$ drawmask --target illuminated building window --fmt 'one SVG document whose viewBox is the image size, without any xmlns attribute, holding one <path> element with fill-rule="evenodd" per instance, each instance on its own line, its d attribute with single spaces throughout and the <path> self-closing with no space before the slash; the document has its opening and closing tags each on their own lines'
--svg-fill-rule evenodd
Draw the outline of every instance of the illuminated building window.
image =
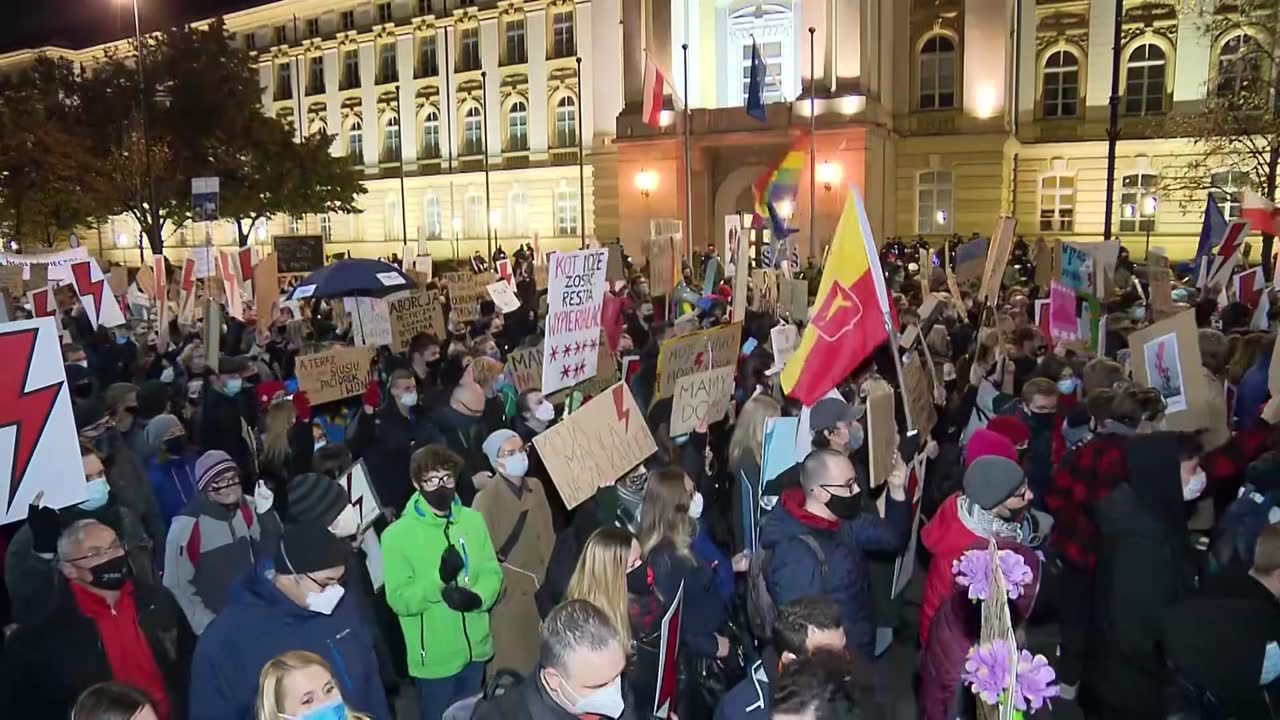
<svg viewBox="0 0 1280 720">
<path fill-rule="evenodd" d="M 521 187 L 517 186 L 511 190 L 508 199 L 508 211 L 507 216 L 509 233 L 515 237 L 523 237 L 529 235 L 528 212 L 528 193 Z"/>
<path fill-rule="evenodd" d="M 465 231 L 467 237 L 478 237 L 482 238 L 486 236 L 486 224 L 487 216 L 485 210 L 485 196 L 477 192 L 471 192 L 465 198 Z"/>
<path fill-rule="evenodd" d="M 1155 43 L 1144 43 L 1130 52 L 1126 66 L 1125 81 L 1124 110 L 1126 115 L 1142 116 L 1162 113 L 1164 109 L 1166 70 L 1167 72 L 1165 51 Z"/>
<path fill-rule="evenodd" d="M 399 162 L 401 158 L 401 138 L 400 125 L 398 117 L 392 116 L 387 119 L 384 127 L 381 162 Z"/>
<path fill-rule="evenodd" d="M 325 242 L 332 240 L 332 225 L 330 217 L 328 214 L 322 214 L 318 216 L 320 235 Z"/>
<path fill-rule="evenodd" d="M 437 158 L 441 156 L 440 143 L 440 127 L 439 116 L 436 111 L 432 110 L 426 113 L 423 124 L 423 143 L 422 154 L 424 158 Z"/>
<path fill-rule="evenodd" d="M 507 151 L 524 151 L 528 149 L 528 116 L 527 105 L 522 101 L 518 100 L 511 103 L 507 115 Z"/>
<path fill-rule="evenodd" d="M 353 161 L 357 163 L 363 163 L 363 135 L 362 124 L 360 120 L 353 120 L 347 130 L 347 141 L 348 157 Z"/>
<path fill-rule="evenodd" d="M 483 125 L 482 113 L 477 105 L 472 105 L 464 112 L 463 125 L 462 155 L 478 155 L 484 152 Z"/>
<path fill-rule="evenodd" d="M 479 37 L 479 27 L 472 26 L 459 29 L 459 44 L 458 69 L 462 72 L 480 70 L 481 64 Z"/>
<path fill-rule="evenodd" d="M 398 240 L 403 239 L 402 223 L 403 219 L 400 206 L 399 199 L 394 196 L 389 196 L 385 202 L 385 221 L 384 226 L 385 232 L 384 239 L 389 240 Z"/>
<path fill-rule="evenodd" d="M 1045 63 L 1042 82 L 1042 101 L 1044 117 L 1049 118 L 1073 117 L 1077 115 L 1079 95 L 1079 60 L 1073 52 L 1060 50 L 1050 54 Z"/>
<path fill-rule="evenodd" d="M 1039 202 L 1039 231 L 1044 232 L 1072 232 L 1074 219 L 1075 189 L 1075 176 L 1058 174 L 1045 176 L 1040 179 Z"/>
<path fill-rule="evenodd" d="M 1242 33 L 1229 38 L 1221 47 L 1217 64 L 1215 91 L 1218 98 L 1227 98 L 1238 97 L 1253 90 L 1262 88 L 1263 63 L 1267 55 L 1254 38 Z"/>
<path fill-rule="evenodd" d="M 505 64 L 517 64 L 527 62 L 525 20 L 522 16 L 509 19 L 504 22 L 505 50 L 503 58 Z"/>
<path fill-rule="evenodd" d="M 1247 173 L 1226 169 L 1211 174 L 1210 181 L 1212 187 L 1210 192 L 1214 197 L 1226 220 L 1232 220 L 1239 219 L 1241 211 L 1241 191 L 1249 187 L 1249 179 Z"/>
<path fill-rule="evenodd" d="M 951 109 L 955 107 L 956 87 L 956 46 L 952 39 L 943 35 L 935 35 L 926 40 L 920 52 L 918 68 L 919 72 L 919 110 Z"/>
<path fill-rule="evenodd" d="M 438 57 L 435 34 L 419 37 L 418 54 L 418 64 L 417 69 L 418 77 L 433 77 L 439 75 Z"/>
<path fill-rule="evenodd" d="M 574 11 L 570 9 L 557 11 L 552 14 L 552 57 L 560 58 L 573 56 L 575 52 L 574 19 Z"/>
<path fill-rule="evenodd" d="M 1119 232 L 1143 232 L 1155 230 L 1155 215 L 1153 211 L 1158 199 L 1157 194 L 1158 176 L 1151 173 L 1134 173 L 1123 176 L 1121 180 Z"/>
<path fill-rule="evenodd" d="M 568 189 L 557 189 L 555 197 L 556 235 L 569 236 L 579 234 L 579 201 L 577 191 Z"/>
<path fill-rule="evenodd" d="M 424 229 L 426 237 L 434 239 L 442 237 L 442 213 L 439 198 L 433 193 L 427 193 L 423 199 L 423 207 Z"/>
<path fill-rule="evenodd" d="M 785 3 L 757 3 L 737 10 L 728 19 L 727 68 L 737 68 L 737 75 L 729 73 L 728 86 L 721 97 L 724 103 L 745 105 L 750 80 L 753 45 L 758 44 L 765 64 L 764 99 L 765 103 L 784 102 L 787 96 L 794 97 L 797 93 L 793 77 L 795 70 L 795 55 L 794 38 L 796 27 L 794 14 Z"/>
<path fill-rule="evenodd" d="M 383 43 L 379 47 L 379 59 L 377 77 L 377 83 L 382 84 L 396 82 L 398 78 L 398 74 L 396 62 L 396 46 L 394 42 Z"/>
<path fill-rule="evenodd" d="M 571 96 L 565 95 L 558 100 L 555 110 L 555 126 L 554 147 L 571 147 L 577 144 L 577 111 L 575 99 Z"/>
<path fill-rule="evenodd" d="M 920 172 L 917 177 L 917 232 L 922 234 L 951 232 L 952 198 L 952 172 L 944 170 L 931 170 Z"/>
</svg>

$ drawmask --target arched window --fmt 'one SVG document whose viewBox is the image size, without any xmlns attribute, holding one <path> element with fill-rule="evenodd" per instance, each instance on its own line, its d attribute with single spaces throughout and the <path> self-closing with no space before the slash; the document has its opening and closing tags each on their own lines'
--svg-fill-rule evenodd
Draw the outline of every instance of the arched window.
<svg viewBox="0 0 1280 720">
<path fill-rule="evenodd" d="M 1229 38 L 1222 46 L 1219 55 L 1217 66 L 1215 91 L 1218 98 L 1225 99 L 1237 97 L 1261 87 L 1263 72 L 1262 65 L 1264 52 L 1250 35 L 1242 33 Z"/>
<path fill-rule="evenodd" d="M 919 110 L 951 109 L 955 107 L 956 87 L 956 46 L 952 39 L 943 35 L 934 35 L 926 40 L 920 51 L 918 68 L 919 84 Z"/>
<path fill-rule="evenodd" d="M 1139 232 L 1154 231 L 1158 199 L 1157 194 L 1158 176 L 1152 173 L 1132 173 L 1121 177 L 1120 210 L 1119 232 Z"/>
<path fill-rule="evenodd" d="M 729 16 L 727 26 L 727 40 L 723 45 L 725 54 L 721 61 L 729 71 L 719 95 L 722 105 L 745 105 L 750 82 L 753 48 L 758 47 L 766 67 L 763 94 L 765 103 L 783 102 L 788 97 L 794 97 L 799 93 L 795 63 L 798 54 L 795 49 L 796 19 L 800 3 L 773 1 L 771 2 L 753 2 L 735 11 Z"/>
<path fill-rule="evenodd" d="M 565 95 L 558 100 L 555 110 L 555 129 L 554 146 L 559 147 L 569 147 L 577 145 L 577 112 L 575 99 L 571 96 Z"/>
<path fill-rule="evenodd" d="M 1077 115 L 1079 95 L 1079 60 L 1075 54 L 1066 50 L 1059 50 L 1049 54 L 1044 67 L 1042 85 L 1042 97 L 1043 115 L 1047 118 L 1073 117 Z"/>
<path fill-rule="evenodd" d="M 1236 170 L 1226 169 L 1211 173 L 1210 179 L 1211 185 L 1210 192 L 1217 202 L 1225 219 L 1229 221 L 1239 219 L 1241 211 L 1241 191 L 1249 187 L 1249 179 L 1247 174 Z"/>
<path fill-rule="evenodd" d="M 466 195 L 465 200 L 465 231 L 467 237 L 483 238 L 486 234 L 487 224 L 486 226 L 487 217 L 485 209 L 485 198 L 483 194 L 477 192 L 473 192 Z"/>
<path fill-rule="evenodd" d="M 945 170 L 932 170 L 919 173 L 917 177 L 917 232 L 922 234 L 951 232 L 952 223 L 952 172 Z"/>
<path fill-rule="evenodd" d="M 507 119 L 507 151 L 523 151 L 528 150 L 528 112 L 527 105 L 522 101 L 518 100 L 511 103 L 508 110 Z"/>
<path fill-rule="evenodd" d="M 508 210 L 507 217 L 509 234 L 514 237 L 524 237 L 529 234 L 528 215 L 528 194 L 521 186 L 516 186 L 511 191 L 508 197 Z"/>
<path fill-rule="evenodd" d="M 362 122 L 357 119 L 351 122 L 347 131 L 347 153 L 349 158 L 354 162 L 359 163 L 363 163 L 363 137 Z"/>
<path fill-rule="evenodd" d="M 1040 181 L 1039 202 L 1039 231 L 1044 232 L 1072 232 L 1074 221 L 1075 187 L 1075 176 L 1066 174 L 1055 174 L 1042 177 Z"/>
<path fill-rule="evenodd" d="M 1161 113 L 1164 111 L 1166 69 L 1166 56 L 1164 50 L 1156 43 L 1145 43 L 1133 49 L 1129 54 L 1125 78 L 1124 112 L 1128 115 L 1142 116 Z"/>
<path fill-rule="evenodd" d="M 442 216 L 439 198 L 433 193 L 427 193 L 423 199 L 423 209 L 424 227 L 425 237 L 433 239 L 439 239 L 442 235 Z"/>
<path fill-rule="evenodd" d="M 423 124 L 423 150 L 422 154 L 424 158 L 437 158 L 441 157 L 440 138 L 440 127 L 439 114 L 434 110 L 430 110 L 425 114 Z"/>
<path fill-rule="evenodd" d="M 403 217 L 399 200 L 397 196 L 388 196 L 385 201 L 384 234 L 384 239 L 389 240 L 400 240 L 404 238 L 403 227 Z"/>
<path fill-rule="evenodd" d="M 398 116 L 391 115 L 387 120 L 384 127 L 381 162 L 400 162 L 401 143 L 400 126 Z"/>
<path fill-rule="evenodd" d="M 462 155 L 478 155 L 484 152 L 483 125 L 481 109 L 477 105 L 472 105 L 464 112 L 463 125 L 463 142 Z"/>
</svg>

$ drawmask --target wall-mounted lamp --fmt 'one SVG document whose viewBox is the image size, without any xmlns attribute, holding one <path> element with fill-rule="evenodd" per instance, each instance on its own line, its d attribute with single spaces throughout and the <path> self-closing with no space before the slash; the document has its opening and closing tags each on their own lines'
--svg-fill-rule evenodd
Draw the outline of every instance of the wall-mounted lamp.
<svg viewBox="0 0 1280 720">
<path fill-rule="evenodd" d="M 659 177 L 655 170 L 642 169 L 636 173 L 634 180 L 635 186 L 641 195 L 646 198 L 649 198 L 652 192 L 657 189 Z"/>
<path fill-rule="evenodd" d="M 838 184 L 842 176 L 842 168 L 839 164 L 829 161 L 824 161 L 817 166 L 816 171 L 816 180 L 822 184 L 825 191 L 830 192 L 833 185 Z"/>
</svg>

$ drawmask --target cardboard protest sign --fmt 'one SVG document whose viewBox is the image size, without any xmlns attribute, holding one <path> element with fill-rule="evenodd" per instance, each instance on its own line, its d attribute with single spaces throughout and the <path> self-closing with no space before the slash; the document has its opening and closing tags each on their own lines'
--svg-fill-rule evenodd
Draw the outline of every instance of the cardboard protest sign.
<svg viewBox="0 0 1280 720">
<path fill-rule="evenodd" d="M 27 266 L 26 273 L 26 286 L 28 289 L 35 288 L 43 288 L 49 284 L 49 265 L 41 263 L 35 263 Z"/>
<path fill-rule="evenodd" d="M 443 305 L 438 294 L 432 291 L 414 290 L 394 294 L 385 298 L 391 332 L 390 348 L 394 352 L 403 352 L 407 350 L 414 336 L 420 333 L 430 333 L 440 340 L 445 337 L 446 330 Z"/>
<path fill-rule="evenodd" d="M 44 280 L 39 286 L 46 284 L 50 278 L 60 282 L 71 282 L 70 266 L 78 262 L 87 261 L 90 257 L 87 246 L 82 245 L 65 250 L 47 253 L 12 253 L 6 252 L 0 253 L 0 265 L 18 265 L 29 269 L 26 277 L 31 278 L 30 269 L 36 266 L 42 266 L 45 273 Z"/>
<path fill-rule="evenodd" d="M 902 387 L 912 418 L 921 437 L 927 438 L 937 422 L 937 409 L 933 401 L 933 379 L 917 353 L 911 353 L 903 363 L 903 378 Z"/>
<path fill-rule="evenodd" d="M 798 348 L 800 337 L 798 330 L 793 324 L 777 325 L 769 331 L 773 354 L 773 368 L 782 368 Z"/>
<path fill-rule="evenodd" d="M 253 287 L 257 329 L 260 336 L 266 336 L 269 332 L 276 315 L 281 294 L 277 269 L 278 257 L 273 253 L 261 259 L 253 271 Z"/>
<path fill-rule="evenodd" d="M 125 319 L 119 304 L 109 291 L 106 280 L 95 259 L 89 259 L 71 264 L 70 269 L 73 287 L 85 309 L 86 314 L 95 330 L 100 326 L 113 327 L 125 324 Z"/>
<path fill-rule="evenodd" d="M 540 390 L 542 383 L 542 345 L 531 348 L 521 348 L 510 353 L 507 358 L 506 371 L 518 393 L 522 393 L 528 390 Z"/>
<path fill-rule="evenodd" d="M 23 293 L 25 286 L 25 282 L 23 277 L 24 271 L 23 266 L 17 265 L 0 265 L 0 286 L 8 290 L 12 293 Z"/>
<path fill-rule="evenodd" d="M 1166 267 L 1149 268 L 1150 281 L 1149 300 L 1152 318 L 1158 320 L 1169 316 L 1173 312 L 1172 301 L 1172 271 Z"/>
<path fill-rule="evenodd" d="M 296 371 L 299 389 L 306 392 L 314 406 L 363 393 L 367 388 L 374 349 L 370 347 L 338 347 L 331 350 L 316 354 L 299 356 L 296 361 Z"/>
<path fill-rule="evenodd" d="M 716 423 L 726 415 L 733 399 L 735 367 L 731 366 L 683 377 L 678 381 L 674 392 L 670 425 L 670 437 L 676 437 L 690 433 L 704 420 L 708 424 Z"/>
<path fill-rule="evenodd" d="M 601 313 L 605 294 L 607 251 L 601 249 L 557 253 L 551 260 L 543 361 L 543 394 L 549 394 L 595 376 L 597 371 L 601 328 Z"/>
<path fill-rule="evenodd" d="M 572 509 L 593 495 L 599 487 L 609 486 L 656 451 L 656 445 L 640 410 L 625 384 L 618 383 L 585 403 L 574 413 L 534 438 L 533 442 L 567 508 Z"/>
<path fill-rule="evenodd" d="M 1053 280 L 1050 287 L 1049 312 L 1049 326 L 1050 336 L 1055 344 L 1059 342 L 1068 342 L 1081 339 L 1076 311 L 1077 307 L 1076 295 L 1068 286 L 1061 282 Z"/>
<path fill-rule="evenodd" d="M 751 280 L 754 290 L 751 309 L 768 314 L 776 314 L 780 295 L 780 274 L 775 270 L 762 268 L 751 270 Z"/>
<path fill-rule="evenodd" d="M 625 267 L 623 261 L 623 249 L 621 244 L 613 243 L 607 246 L 608 257 L 606 271 L 606 279 L 610 281 L 626 280 Z"/>
<path fill-rule="evenodd" d="M 867 397 L 867 432 L 868 438 L 870 483 L 873 488 L 885 482 L 892 470 L 898 443 L 898 436 L 895 416 L 896 394 L 887 383 L 874 383 Z"/>
<path fill-rule="evenodd" d="M 358 298 L 343 298 L 343 304 L 347 313 L 351 316 L 352 340 L 356 345 L 371 346 L 390 345 L 393 341 L 393 331 L 387 302 L 383 298 L 357 297 Z"/>
<path fill-rule="evenodd" d="M 593 377 L 579 382 L 569 388 L 563 389 L 547 398 L 554 403 L 559 403 L 570 389 L 587 397 L 595 397 L 616 383 L 622 378 L 619 365 L 616 356 L 607 346 L 602 335 L 597 352 L 597 371 Z"/>
<path fill-rule="evenodd" d="M 56 315 L 57 307 L 52 286 L 45 286 L 47 287 L 32 290 L 27 293 L 28 300 L 31 305 L 33 316 L 37 318 L 46 317 L 52 317 Z"/>
<path fill-rule="evenodd" d="M 1200 350 L 1194 310 L 1188 310 L 1171 318 L 1159 322 L 1131 334 L 1128 338 L 1133 378 L 1137 383 L 1158 390 L 1166 403 L 1166 424 L 1169 430 L 1194 431 L 1204 428 L 1207 393 L 1200 370 Z"/>
<path fill-rule="evenodd" d="M 196 278 L 199 279 L 214 277 L 216 273 L 216 250 L 209 246 L 191 248 L 188 255 L 195 260 L 196 274 Z"/>
<path fill-rule="evenodd" d="M 472 322 L 480 317 L 480 303 L 490 298 L 486 286 L 498 279 L 494 273 L 487 272 L 478 274 L 464 271 L 446 273 L 444 277 L 448 284 L 448 293 L 450 301 L 449 320 L 456 322 Z"/>
<path fill-rule="evenodd" d="M 1033 249 L 1034 275 L 1034 281 L 1037 286 L 1046 287 L 1055 275 L 1057 252 L 1056 241 L 1051 245 L 1042 238 L 1038 238 Z"/>
<path fill-rule="evenodd" d="M 127 292 L 128 284 L 128 275 L 127 268 L 122 265 L 113 265 L 108 276 L 108 284 L 113 295 L 122 295 Z"/>
<path fill-rule="evenodd" d="M 381 512 L 381 505 L 369 477 L 365 464 L 362 459 L 354 465 L 339 477 L 339 482 L 347 492 L 350 504 L 359 515 L 360 525 L 361 530 L 367 530 L 379 516 Z"/>
<path fill-rule="evenodd" d="M 990 251 L 987 256 L 978 297 L 983 301 L 992 302 L 997 299 L 1008 260 L 1013 246 L 1016 223 L 1016 219 L 1011 217 L 1000 217 L 997 221 L 996 227 L 991 240 Z"/>
<path fill-rule="evenodd" d="M 517 311 L 520 307 L 521 303 L 512 284 L 504 280 L 500 280 L 486 285 L 486 290 L 494 302 L 496 308 L 503 313 L 509 313 Z"/>
<path fill-rule="evenodd" d="M 669 294 L 680 281 L 681 255 L 678 238 L 674 235 L 649 239 L 646 253 L 651 295 L 658 296 Z"/>
<path fill-rule="evenodd" d="M 732 227 L 729 231 L 729 238 L 734 256 L 734 277 L 731 313 L 731 322 L 742 322 L 745 318 L 747 304 L 749 271 L 750 267 L 750 231 Z"/>
<path fill-rule="evenodd" d="M 418 255 L 411 259 L 409 266 L 405 270 L 420 273 L 425 275 L 425 279 L 429 281 L 433 276 L 433 257 L 430 255 Z"/>
<path fill-rule="evenodd" d="M 272 239 L 274 253 L 277 257 L 278 272 L 286 274 L 299 273 L 309 273 L 324 266 L 324 244 L 323 237 L 319 235 L 275 235 Z"/>
<path fill-rule="evenodd" d="M 534 277 L 536 290 L 540 292 L 547 289 L 549 276 L 549 268 L 547 264 L 539 264 L 534 266 Z"/>
<path fill-rule="evenodd" d="M 958 283 L 952 268 L 950 248 L 952 244 L 948 241 L 944 243 L 944 261 L 943 265 L 945 274 L 948 292 L 952 303 L 963 318 L 967 315 Z"/>
<path fill-rule="evenodd" d="M 803 279 L 781 278 L 779 282 L 779 309 L 787 315 L 792 321 L 807 322 L 809 315 L 808 281 Z"/>
<path fill-rule="evenodd" d="M 1063 283 L 1073 291 L 1090 293 L 1094 293 L 1093 262 L 1093 257 L 1085 250 L 1071 243 L 1061 243 L 1060 264 L 1060 275 Z"/>
<path fill-rule="evenodd" d="M 24 519 L 36 495 L 43 492 L 41 505 L 61 509 L 85 501 L 86 488 L 70 394 L 67 387 L 58 326 L 54 317 L 41 318 L 0 324 L 0 357 L 5 358 L 4 382 L 0 389 L 0 404 L 6 415 L 0 423 L 0 483 L 3 487 L 0 525 Z"/>
<path fill-rule="evenodd" d="M 736 366 L 741 334 L 741 324 L 729 324 L 702 331 L 689 333 L 668 340 L 661 345 L 659 351 L 655 400 L 671 396 L 679 379 L 686 376 L 719 368 Z"/>
<path fill-rule="evenodd" d="M 223 319 L 223 309 L 221 305 L 210 298 L 206 298 L 204 311 L 203 334 L 203 341 L 206 351 L 206 365 L 214 372 L 218 372 Z"/>
<path fill-rule="evenodd" d="M 928 293 L 931 288 L 931 282 L 933 266 L 932 259 L 932 252 L 927 248 L 920 248 L 918 257 L 919 275 L 920 284 L 923 292 Z"/>
</svg>

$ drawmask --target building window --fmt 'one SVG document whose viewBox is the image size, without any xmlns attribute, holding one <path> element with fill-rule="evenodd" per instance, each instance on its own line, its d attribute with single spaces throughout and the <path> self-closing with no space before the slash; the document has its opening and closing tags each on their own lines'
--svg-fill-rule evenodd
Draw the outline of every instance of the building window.
<svg viewBox="0 0 1280 720">
<path fill-rule="evenodd" d="M 482 112 L 478 106 L 472 105 L 465 111 L 463 122 L 463 142 L 462 155 L 477 155 L 484 152 L 483 128 Z"/>
<path fill-rule="evenodd" d="M 332 226 L 330 216 L 327 214 L 322 214 L 318 216 L 318 221 L 319 229 L 322 240 L 327 242 L 332 239 Z"/>
<path fill-rule="evenodd" d="M 256 34 L 253 32 L 248 32 L 245 36 L 245 45 L 246 49 L 251 51 L 256 50 L 257 45 L 256 38 Z"/>
<path fill-rule="evenodd" d="M 390 23 L 392 20 L 392 6 L 390 2 L 382 2 L 377 5 L 378 21 L 381 24 Z"/>
<path fill-rule="evenodd" d="M 560 10 L 552 13 L 552 57 L 568 57 L 574 55 L 575 51 L 574 22 L 574 10 Z"/>
<path fill-rule="evenodd" d="M 348 157 L 354 162 L 358 164 L 363 164 L 363 135 L 362 124 L 360 120 L 354 120 L 350 125 L 347 132 L 347 141 Z"/>
<path fill-rule="evenodd" d="M 399 162 L 401 158 L 401 137 L 399 119 L 395 115 L 388 118 L 384 127 L 384 131 L 381 162 Z"/>
<path fill-rule="evenodd" d="M 342 79 L 340 85 L 343 90 L 354 88 L 360 86 L 360 71 L 359 54 L 357 48 L 351 48 L 343 51 L 343 70 Z"/>
<path fill-rule="evenodd" d="M 1228 39 L 1221 48 L 1217 65 L 1216 94 L 1220 99 L 1238 98 L 1261 86 L 1263 73 L 1262 66 L 1264 54 L 1256 40 L 1249 35 L 1241 33 Z"/>
<path fill-rule="evenodd" d="M 276 64 L 276 82 L 274 90 L 274 99 L 278 101 L 291 99 L 293 96 L 292 90 L 291 65 L 290 61 Z"/>
<path fill-rule="evenodd" d="M 577 145 L 577 112 L 576 103 L 573 97 L 565 95 L 557 102 L 555 110 L 555 134 L 554 138 L 556 147 L 571 147 Z"/>
<path fill-rule="evenodd" d="M 1058 50 L 1049 55 L 1045 64 L 1042 83 L 1042 101 L 1044 118 L 1058 118 L 1073 117 L 1077 114 L 1079 95 L 1079 61 L 1074 53 L 1064 50 Z"/>
<path fill-rule="evenodd" d="M 941 35 L 934 35 L 926 40 L 921 50 L 919 58 L 919 110 L 951 109 L 955 107 L 956 89 L 956 46 L 951 38 Z"/>
<path fill-rule="evenodd" d="M 320 27 L 320 18 L 309 18 L 306 22 L 306 31 L 308 37 L 313 38 L 320 36 L 321 32 Z"/>
<path fill-rule="evenodd" d="M 394 196 L 390 196 L 386 200 L 384 205 L 385 217 L 384 227 L 385 231 L 385 239 L 390 240 L 400 240 L 404 238 L 403 227 L 403 216 L 398 198 Z"/>
<path fill-rule="evenodd" d="M 442 213 L 439 198 L 433 193 L 427 193 L 423 199 L 423 213 L 424 233 L 427 238 L 436 239 L 442 237 Z"/>
<path fill-rule="evenodd" d="M 479 70 L 481 65 L 479 41 L 479 29 L 473 26 L 460 29 L 459 54 L 458 63 L 460 72 Z"/>
<path fill-rule="evenodd" d="M 417 8 L 417 15 L 420 16 L 433 15 L 433 7 L 432 0 L 417 0 L 416 6 Z"/>
<path fill-rule="evenodd" d="M 778 40 L 758 43 L 766 66 L 763 97 L 766 103 L 784 101 L 783 93 L 781 84 L 783 60 L 783 43 Z M 742 101 L 744 106 L 749 93 L 754 42 L 748 42 L 742 46 Z"/>
<path fill-rule="evenodd" d="M 279 25 L 274 27 L 274 45 L 283 45 L 287 43 L 287 29 L 285 25 Z"/>
<path fill-rule="evenodd" d="M 285 228 L 287 234 L 295 235 L 299 234 L 302 226 L 301 217 L 289 215 L 285 219 Z"/>
<path fill-rule="evenodd" d="M 527 105 L 522 101 L 517 100 L 510 105 L 507 116 L 507 151 L 523 151 L 528 150 L 528 112 Z"/>
<path fill-rule="evenodd" d="M 577 191 L 559 188 L 556 192 L 555 200 L 556 234 L 563 236 L 577 235 L 579 231 L 579 205 Z"/>
<path fill-rule="evenodd" d="M 1155 230 L 1155 216 L 1154 211 L 1158 199 L 1157 194 L 1158 177 L 1154 174 L 1146 173 L 1134 173 L 1122 177 L 1121 182 L 1119 232 L 1149 232 Z"/>
<path fill-rule="evenodd" d="M 378 83 L 381 84 L 397 82 L 398 77 L 396 62 L 396 46 L 394 42 L 379 45 Z"/>
<path fill-rule="evenodd" d="M 438 58 L 435 35 L 431 34 L 418 37 L 418 77 L 433 77 L 439 75 Z"/>
<path fill-rule="evenodd" d="M 1164 109 L 1166 66 L 1166 59 L 1164 49 L 1154 43 L 1147 43 L 1137 47 L 1129 54 L 1125 78 L 1124 112 L 1128 115 L 1142 116 L 1161 113 Z"/>
<path fill-rule="evenodd" d="M 355 14 L 353 10 L 347 10 L 340 13 L 340 23 L 342 31 L 349 31 L 355 29 Z"/>
<path fill-rule="evenodd" d="M 1210 192 L 1216 200 L 1225 219 L 1229 221 L 1239 219 L 1241 212 L 1241 191 L 1249 187 L 1249 179 L 1246 173 L 1229 169 L 1212 173 L 1210 177 L 1211 187 Z"/>
<path fill-rule="evenodd" d="M 1074 218 L 1075 176 L 1058 174 L 1041 177 L 1039 199 L 1039 231 L 1044 232 L 1072 232 Z"/>
<path fill-rule="evenodd" d="M 324 63 L 323 56 L 319 55 L 314 55 L 309 58 L 308 63 L 308 72 L 307 95 L 323 94 L 325 92 Z"/>
<path fill-rule="evenodd" d="M 525 17 L 515 17 L 505 21 L 504 26 L 505 45 L 504 60 L 505 64 L 519 64 L 527 62 L 525 23 Z"/>
<path fill-rule="evenodd" d="M 424 158 L 438 158 L 441 156 L 440 147 L 440 127 L 439 116 L 436 111 L 432 110 L 427 112 L 424 118 L 423 129 L 423 151 L 422 153 Z"/>
<path fill-rule="evenodd" d="M 950 233 L 952 225 L 952 172 L 944 170 L 933 170 L 920 172 L 917 177 L 917 232 L 924 234 Z"/>
<path fill-rule="evenodd" d="M 467 237 L 485 237 L 487 230 L 487 218 L 484 195 L 474 192 L 469 194 L 465 197 L 464 206 L 465 210 L 464 224 Z"/>
<path fill-rule="evenodd" d="M 528 195 L 524 189 L 518 186 L 513 188 L 508 197 L 508 206 L 507 221 L 509 234 L 514 237 L 524 237 L 529 234 L 528 211 Z"/>
</svg>

